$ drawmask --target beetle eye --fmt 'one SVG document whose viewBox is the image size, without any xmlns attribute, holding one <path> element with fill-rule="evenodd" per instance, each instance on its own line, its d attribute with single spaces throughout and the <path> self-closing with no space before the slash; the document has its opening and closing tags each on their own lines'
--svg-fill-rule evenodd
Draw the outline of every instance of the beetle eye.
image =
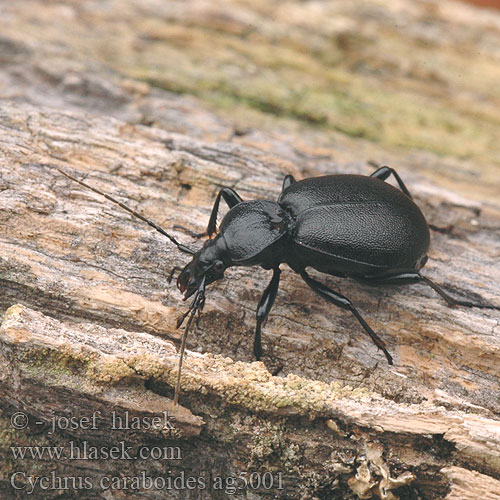
<svg viewBox="0 0 500 500">
<path fill-rule="evenodd" d="M 224 271 L 224 265 L 222 261 L 216 261 L 214 265 L 214 270 L 219 273 Z"/>
</svg>

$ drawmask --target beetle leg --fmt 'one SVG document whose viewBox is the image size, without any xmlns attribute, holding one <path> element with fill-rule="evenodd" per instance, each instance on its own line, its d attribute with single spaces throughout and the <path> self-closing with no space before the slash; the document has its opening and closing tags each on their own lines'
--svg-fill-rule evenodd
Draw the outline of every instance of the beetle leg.
<svg viewBox="0 0 500 500">
<path fill-rule="evenodd" d="M 392 174 L 395 178 L 402 192 L 407 195 L 411 200 L 412 197 L 398 173 L 392 168 L 387 166 L 383 166 L 374 171 L 370 176 L 384 181 Z"/>
<path fill-rule="evenodd" d="M 385 181 L 389 176 L 392 173 L 396 179 L 401 190 L 411 199 L 413 199 L 411 195 L 400 177 L 395 170 L 386 166 L 384 166 L 379 168 L 369 176 Z M 451 224 L 442 228 L 432 224 L 429 224 L 429 228 L 433 231 L 439 232 L 445 234 L 450 234 L 453 230 L 453 225 Z"/>
<path fill-rule="evenodd" d="M 222 197 L 230 209 L 244 200 L 231 188 L 227 187 L 223 187 L 219 192 L 214 203 L 208 225 L 205 234 L 209 236 L 216 232 L 217 218 L 219 207 L 221 197 Z"/>
<path fill-rule="evenodd" d="M 289 175 L 286 175 L 283 181 L 282 188 L 282 192 L 284 191 L 290 186 L 297 181 L 295 179 L 292 175 L 288 174 Z"/>
<path fill-rule="evenodd" d="M 305 270 L 300 273 L 305 282 L 319 295 L 340 308 L 348 310 L 352 312 L 377 347 L 383 351 L 389 364 L 392 365 L 393 361 L 392 357 L 387 350 L 384 341 L 378 337 L 378 336 L 365 321 L 349 299 L 338 293 L 330 289 L 321 283 L 308 276 Z"/>
<path fill-rule="evenodd" d="M 216 232 L 217 218 L 221 196 L 224 200 L 230 209 L 239 203 L 243 201 L 242 199 L 232 188 L 224 187 L 219 192 L 214 203 L 208 225 L 206 231 L 201 233 L 197 233 L 181 225 L 175 225 L 174 228 L 179 229 L 196 239 L 211 235 Z"/>
<path fill-rule="evenodd" d="M 392 173 L 396 179 L 399 186 L 402 191 L 411 199 L 413 199 L 411 195 L 400 177 L 395 170 L 386 166 L 384 166 L 379 168 L 369 176 L 385 181 L 389 176 Z M 429 229 L 438 232 L 445 234 L 450 234 L 453 230 L 453 225 L 449 225 L 444 227 L 439 227 L 429 223 Z"/>
<path fill-rule="evenodd" d="M 259 302 L 256 315 L 257 322 L 254 340 L 254 354 L 256 359 L 259 360 L 263 353 L 261 341 L 261 329 L 266 320 L 275 300 L 279 285 L 281 271 L 278 267 L 273 269 L 273 275 L 271 280 L 264 292 Z"/>
<path fill-rule="evenodd" d="M 428 278 L 417 273 L 411 272 L 407 272 L 381 278 L 379 277 L 361 280 L 368 284 L 387 285 L 399 285 L 423 282 L 432 288 L 446 301 L 449 306 L 457 306 L 474 307 L 500 310 L 500 306 L 495 306 L 490 304 L 480 303 L 464 300 L 457 299 L 448 294 L 441 286 L 435 283 Z"/>
</svg>

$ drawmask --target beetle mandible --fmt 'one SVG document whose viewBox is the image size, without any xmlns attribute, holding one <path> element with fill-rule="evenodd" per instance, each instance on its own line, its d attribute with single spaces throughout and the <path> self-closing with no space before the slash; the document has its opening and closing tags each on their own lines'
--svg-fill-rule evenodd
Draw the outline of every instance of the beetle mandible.
<svg viewBox="0 0 500 500">
<path fill-rule="evenodd" d="M 223 187 L 216 197 L 206 231 L 199 234 L 177 226 L 195 237 L 209 236 L 202 248 L 196 251 L 182 244 L 160 227 L 120 202 L 60 170 L 62 174 L 105 197 L 147 223 L 172 241 L 180 251 L 192 255 L 192 259 L 182 270 L 177 279 L 177 286 L 186 299 L 193 297 L 190 307 L 177 323 L 179 328 L 188 316 L 182 343 L 176 391 L 174 402 L 178 401 L 180 371 L 187 333 L 196 312 L 203 309 L 206 286 L 223 277 L 226 269 L 233 266 L 258 266 L 273 271 L 273 275 L 258 304 L 253 350 L 257 361 L 262 356 L 261 331 L 276 298 L 281 273 L 280 264 L 285 263 L 302 278 L 313 291 L 335 305 L 352 313 L 378 348 L 382 350 L 389 364 L 394 364 L 384 342 L 370 327 L 350 300 L 308 275 L 306 268 L 311 267 L 320 272 L 373 285 L 408 284 L 422 282 L 433 288 L 449 305 L 500 309 L 496 306 L 455 299 L 434 282 L 419 273 L 427 261 L 430 242 L 429 225 L 397 172 L 390 167 L 382 166 L 369 176 L 345 174 L 329 175 L 296 181 L 293 176 L 287 175 L 284 179 L 281 193 L 277 201 L 265 200 L 244 201 L 233 188 Z M 224 217 L 217 232 L 217 217 L 221 200 L 225 201 L 230 210 Z M 384 181 L 391 175 L 396 179 L 399 189 Z"/>
</svg>

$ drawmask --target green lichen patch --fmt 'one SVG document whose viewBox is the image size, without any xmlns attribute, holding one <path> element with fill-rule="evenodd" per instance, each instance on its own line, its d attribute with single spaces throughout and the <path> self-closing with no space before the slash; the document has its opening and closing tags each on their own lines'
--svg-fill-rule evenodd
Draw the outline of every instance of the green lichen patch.
<svg viewBox="0 0 500 500">
<path fill-rule="evenodd" d="M 135 333 L 137 345 L 133 346 L 134 338 L 126 337 L 131 341 L 123 344 L 123 331 L 87 325 L 71 326 L 21 306 L 16 306 L 8 310 L 2 329 L 4 340 L 9 339 L 9 348 L 12 356 L 16 358 L 21 369 L 32 377 L 39 377 L 54 385 L 63 384 L 93 393 L 118 385 L 122 387 L 142 385 L 146 381 L 154 381 L 174 388 L 177 379 L 178 355 L 168 342 L 145 334 Z M 183 394 L 203 395 L 209 399 L 224 401 L 226 407 L 236 407 L 254 414 L 261 412 L 277 415 L 301 415 L 313 420 L 322 415 L 329 415 L 337 400 L 345 398 L 356 401 L 379 397 L 364 389 L 356 389 L 333 382 L 329 384 L 290 374 L 285 377 L 272 376 L 262 362 L 247 363 L 236 362 L 229 358 L 210 354 L 187 353 L 181 379 L 181 390 Z M 95 342 L 96 335 L 103 340 L 99 343 Z"/>
<path fill-rule="evenodd" d="M 494 23 L 486 24 L 479 18 L 476 24 L 464 23 L 459 14 L 454 20 L 438 9 L 430 13 L 425 3 L 408 10 L 388 3 L 368 2 L 361 10 L 343 2 L 315 4 L 300 2 L 250 4 L 243 0 L 231 0 L 220 5 L 193 2 L 177 8 L 164 3 L 162 15 L 156 9 L 125 0 L 113 8 L 87 11 L 84 21 L 67 30 L 64 23 L 47 25 L 33 22 L 23 30 L 23 41 L 28 45 L 42 39 L 47 43 L 71 47 L 82 59 L 73 63 L 76 69 L 90 59 L 103 63 L 126 76 L 175 93 L 195 95 L 237 117 L 249 109 L 251 116 L 285 117 L 297 122 L 317 125 L 328 132 L 338 131 L 353 137 L 361 137 L 392 147 L 416 148 L 461 158 L 473 157 L 498 165 L 500 154 L 500 121 L 498 117 L 498 63 L 493 41 L 498 35 Z M 57 17 L 57 6 L 34 6 L 33 19 Z M 44 58 L 43 71 L 51 76 L 51 67 L 59 62 L 51 53 Z M 6 37 L 17 37 L 5 26 Z"/>
</svg>

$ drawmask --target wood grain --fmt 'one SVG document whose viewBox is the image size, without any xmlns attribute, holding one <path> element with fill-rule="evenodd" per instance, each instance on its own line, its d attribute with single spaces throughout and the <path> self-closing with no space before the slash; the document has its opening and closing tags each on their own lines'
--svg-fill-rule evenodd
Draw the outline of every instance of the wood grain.
<svg viewBox="0 0 500 500">
<path fill-rule="evenodd" d="M 433 232 L 430 259 L 424 273 L 456 296 L 500 305 L 500 213 L 496 135 L 500 127 L 491 109 L 499 99 L 487 87 L 494 74 L 494 40 L 500 37 L 498 13 L 488 17 L 460 3 L 381 5 L 369 2 L 356 13 L 335 6 L 338 24 L 320 23 L 314 40 L 307 34 L 333 7 L 290 2 L 287 10 L 232 1 L 224 9 L 192 1 L 190 10 L 174 2 L 109 2 L 107 10 L 66 0 L 57 4 L 27 1 L 1 5 L 5 27 L 0 40 L 0 305 L 4 317 L 0 333 L 0 457 L 0 495 L 23 499 L 27 490 L 14 490 L 9 480 L 18 469 L 33 474 L 88 475 L 96 485 L 102 476 L 179 473 L 237 476 L 241 471 L 282 472 L 285 489 L 241 491 L 259 498 L 408 498 L 495 498 L 500 472 L 498 453 L 500 437 L 500 316 L 498 310 L 450 308 L 426 286 L 374 288 L 331 277 L 320 278 L 353 301 L 387 345 L 396 362 L 390 368 L 351 315 L 319 300 L 301 279 L 284 265 L 280 292 L 263 332 L 264 362 L 253 362 L 252 347 L 256 305 L 271 275 L 258 268 L 234 268 L 208 289 L 206 307 L 189 339 L 180 408 L 170 405 L 180 334 L 174 325 L 187 306 L 169 278 L 172 269 L 189 261 L 164 238 L 114 205 L 60 175 L 60 167 L 154 219 L 187 245 L 202 245 L 172 226 L 178 223 L 203 232 L 219 187 L 232 186 L 245 199 L 276 199 L 287 172 L 299 178 L 328 173 L 372 173 L 371 161 L 396 167 L 430 223 L 452 231 Z M 13 459 L 10 446 L 67 446 L 75 438 L 101 447 L 125 440 L 135 445 L 179 445 L 183 460 L 22 461 Z M 141 417 L 169 413 L 175 418 L 180 435 L 164 437 L 148 429 L 109 433 L 109 420 L 103 419 L 100 430 L 77 429 L 48 435 L 51 414 L 89 416 L 98 409 L 109 419 L 113 409 Z M 375 111 L 385 110 L 377 131 L 373 114 L 363 114 L 375 97 L 367 93 L 355 106 L 358 134 L 324 100 L 324 88 L 353 102 L 362 89 L 385 88 L 395 99 L 379 100 Z M 134 492 L 138 498 L 225 498 L 223 491 L 175 489 Z M 261 68 L 267 79 L 245 81 L 229 62 L 240 63 L 245 45 L 248 64 Z M 444 82 L 419 73 L 425 53 L 441 61 Z M 123 498 L 127 491 L 90 490 L 64 492 L 79 498 Z M 300 107 L 277 90 L 291 91 L 293 79 L 307 91 Z M 29 415 L 30 427 L 13 431 L 10 418 L 17 410 Z M 410 115 L 424 127 L 403 129 L 396 112 L 411 125 Z M 388 29 L 391 18 L 406 22 L 412 29 Z M 59 490 L 37 490 L 38 498 L 56 498 Z M 324 57 L 333 39 L 339 62 Z M 416 110 L 412 96 L 433 104 Z M 406 73 L 401 70 L 403 51 L 409 60 Z M 211 39 L 213 60 L 203 51 Z M 305 78 L 316 67 L 316 84 Z M 167 67 L 166 54 L 176 61 L 176 68 Z M 281 44 L 273 54 L 273 31 Z M 244 29 L 255 21 L 252 37 Z M 330 64 L 334 74 L 320 77 Z M 442 121 L 432 119 L 448 107 Z M 467 54 L 481 51 L 474 63 Z M 214 88 L 207 81 L 227 82 Z M 397 46 L 391 55 L 381 48 Z M 343 103 L 348 118 L 354 112 Z"/>
</svg>

